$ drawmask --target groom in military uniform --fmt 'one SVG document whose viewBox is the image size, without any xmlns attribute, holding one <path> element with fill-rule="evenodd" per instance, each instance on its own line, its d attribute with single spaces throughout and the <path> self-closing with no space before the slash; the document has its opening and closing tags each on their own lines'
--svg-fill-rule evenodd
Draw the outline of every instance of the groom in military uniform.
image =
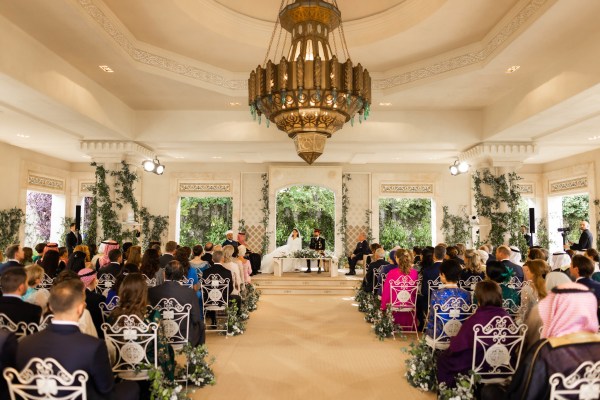
<svg viewBox="0 0 600 400">
<path fill-rule="evenodd" d="M 320 229 L 314 229 L 313 236 L 310 241 L 309 248 L 323 255 L 325 248 L 325 239 L 319 236 L 321 232 Z M 307 260 L 307 269 L 304 273 L 311 273 L 311 260 Z M 321 274 L 321 260 L 317 260 L 318 269 L 317 273 Z"/>
</svg>

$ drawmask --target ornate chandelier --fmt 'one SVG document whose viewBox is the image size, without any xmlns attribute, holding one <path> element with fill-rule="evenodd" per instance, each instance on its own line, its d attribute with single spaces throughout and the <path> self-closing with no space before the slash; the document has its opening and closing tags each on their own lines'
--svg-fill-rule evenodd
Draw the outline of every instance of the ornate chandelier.
<svg viewBox="0 0 600 400">
<path fill-rule="evenodd" d="M 294 140 L 297 154 L 310 165 L 324 152 L 326 139 L 341 128 L 349 120 L 353 126 L 355 114 L 359 113 L 359 122 L 368 117 L 371 99 L 371 77 L 359 62 L 355 67 L 350 59 L 344 35 L 341 14 L 335 0 L 331 3 L 323 0 L 296 0 L 287 6 L 283 0 L 263 65 L 252 71 L 248 82 L 249 102 L 252 116 L 260 123 L 262 114 L 267 118 L 266 125 L 272 122 Z M 268 57 L 280 22 L 281 27 L 291 34 L 291 44 L 284 56 L 285 40 L 281 50 L 281 61 L 275 65 Z M 342 50 L 348 60 L 342 64 L 332 52 L 329 41 L 330 34 L 337 53 L 334 31 L 337 31 Z M 274 57 L 276 58 L 282 31 L 280 31 Z"/>
</svg>

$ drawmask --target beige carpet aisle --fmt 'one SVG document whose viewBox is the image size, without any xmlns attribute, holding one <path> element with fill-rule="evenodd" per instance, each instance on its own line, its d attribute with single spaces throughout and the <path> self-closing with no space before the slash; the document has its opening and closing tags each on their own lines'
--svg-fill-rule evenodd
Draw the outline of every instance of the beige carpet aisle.
<svg viewBox="0 0 600 400">
<path fill-rule="evenodd" d="M 307 296 L 263 295 L 260 300 L 259 309 L 251 314 L 246 333 L 240 336 L 226 338 L 207 331 L 207 344 L 210 354 L 218 358 L 213 366 L 217 381 L 217 385 L 198 389 L 192 397 L 196 399 L 261 399 L 300 399 L 304 400 L 321 399 L 434 399 L 435 395 L 420 392 L 409 385 L 403 376 L 405 354 L 400 349 L 407 346 L 407 341 L 387 339 L 383 342 L 378 341 L 350 298 L 338 296 Z"/>
</svg>

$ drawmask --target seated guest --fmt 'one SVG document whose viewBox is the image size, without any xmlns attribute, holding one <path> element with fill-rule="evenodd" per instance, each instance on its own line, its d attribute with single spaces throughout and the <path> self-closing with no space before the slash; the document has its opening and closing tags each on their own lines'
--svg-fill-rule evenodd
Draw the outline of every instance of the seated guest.
<svg viewBox="0 0 600 400">
<path fill-rule="evenodd" d="M 511 253 L 510 260 L 513 263 L 517 265 L 522 265 L 521 258 L 521 254 L 520 249 L 516 246 L 510 246 Z"/>
<path fill-rule="evenodd" d="M 63 270 L 60 267 L 60 259 L 58 251 L 46 251 L 42 259 L 40 264 L 43 269 L 46 275 L 53 279 Z M 50 248 L 47 245 L 46 249 Z"/>
<path fill-rule="evenodd" d="M 86 268 L 86 260 L 87 256 L 85 252 L 81 251 L 74 251 L 70 256 L 67 264 L 66 269 L 77 273 L 82 269 Z"/>
<path fill-rule="evenodd" d="M 242 278 L 239 269 L 237 265 L 233 260 L 233 254 L 236 249 L 231 245 L 225 245 L 223 248 L 223 260 L 222 265 L 226 268 L 231 272 L 234 284 L 233 287 L 233 291 L 229 294 L 235 296 L 239 296 L 241 291 Z M 238 303 L 238 307 L 241 305 Z"/>
<path fill-rule="evenodd" d="M 600 358 L 600 337 L 597 332 L 599 327 L 596 312 L 598 306 L 595 296 L 583 285 L 576 283 L 568 283 L 555 287 L 538 305 L 539 313 L 543 324 L 542 339 L 536 343 L 527 351 L 511 381 L 510 385 L 506 388 L 496 385 L 485 385 L 482 392 L 482 398 L 491 400 L 500 399 L 515 399 L 536 400 L 549 399 L 550 393 L 549 379 L 552 374 L 559 373 L 569 377 L 581 364 L 587 361 L 597 362 Z"/>
<path fill-rule="evenodd" d="M 63 246 L 62 246 L 58 248 L 59 260 L 59 271 L 61 271 L 65 269 L 68 261 L 69 255 L 67 248 Z"/>
<path fill-rule="evenodd" d="M 5 262 L 2 264 L 0 264 L 0 276 L 4 271 L 6 269 L 12 267 L 23 267 L 22 261 L 24 256 L 23 248 L 17 244 L 12 245 L 8 246 L 5 252 Z"/>
<path fill-rule="evenodd" d="M 192 252 L 193 258 L 189 262 L 191 268 L 195 268 L 198 272 L 198 276 L 201 276 L 201 272 L 210 266 L 210 264 L 202 258 L 204 254 L 203 245 L 197 245 L 192 248 Z"/>
<path fill-rule="evenodd" d="M 486 263 L 486 267 L 487 265 L 487 263 L 492 261 L 496 261 L 496 257 L 494 252 L 493 251 L 493 246 L 490 244 L 484 244 L 478 248 L 480 249 L 479 250 L 487 251 L 485 252 L 489 255 L 488 256 Z"/>
<path fill-rule="evenodd" d="M 32 264 L 25 267 L 25 269 L 27 276 L 27 282 L 28 288 L 22 298 L 26 302 L 40 306 L 42 310 L 42 314 L 45 314 L 48 309 L 48 301 L 50 294 L 48 290 L 43 288 L 36 288 L 42 281 L 44 276 L 44 272 L 43 268 L 36 264 Z"/>
<path fill-rule="evenodd" d="M 26 266 L 34 263 L 33 260 L 33 249 L 30 247 L 23 247 L 23 252 L 24 256 L 23 257 L 22 264 Z M 0 255 L 1 257 L 1 253 Z M 0 261 L 1 263 L 1 259 Z"/>
<path fill-rule="evenodd" d="M 521 305 L 521 301 L 519 292 L 512 288 L 508 286 L 508 283 L 513 274 L 512 270 L 500 261 L 492 261 L 486 268 L 486 274 L 488 278 L 494 281 L 499 284 L 502 290 L 503 300 L 511 299 L 515 306 Z"/>
<path fill-rule="evenodd" d="M 379 287 L 377 294 L 381 296 L 383 284 L 385 281 L 387 274 L 392 270 L 398 267 L 395 254 L 399 247 L 396 247 L 389 252 L 389 258 L 388 256 L 389 263 L 384 265 L 381 269 L 378 277 L 377 278 L 377 283 Z"/>
<path fill-rule="evenodd" d="M 87 399 L 104 399 L 108 398 L 123 399 L 139 399 L 138 386 L 133 382 L 115 384 L 114 377 L 106 346 L 103 341 L 80 332 L 78 325 L 78 321 L 86 307 L 83 292 L 84 288 L 81 281 L 70 279 L 53 286 L 49 301 L 50 308 L 54 315 L 52 322 L 42 331 L 25 337 L 18 346 L 16 360 L 17 368 L 22 370 L 33 357 L 45 358 L 50 357 L 55 359 L 70 373 L 80 370 L 87 372 L 89 379 L 87 383 Z"/>
<path fill-rule="evenodd" d="M 226 233 L 226 238 L 222 244 L 221 245 L 223 248 L 228 245 L 230 245 L 236 248 L 240 245 L 239 244 L 237 241 L 233 240 L 233 232 L 232 230 L 228 230 Z"/>
<path fill-rule="evenodd" d="M 600 282 L 600 254 L 596 249 L 590 248 L 585 251 L 584 255 L 593 261 L 594 265 L 594 271 L 592 275 L 592 279 Z"/>
<path fill-rule="evenodd" d="M 446 248 L 446 253 L 447 259 L 456 260 L 459 264 L 464 265 L 464 260 L 460 258 L 459 257 L 459 251 L 457 247 L 453 246 L 450 246 Z"/>
<path fill-rule="evenodd" d="M 27 276 L 23 267 L 11 267 L 4 270 L 0 278 L 3 294 L 0 298 L 0 313 L 3 313 L 15 323 L 21 322 L 30 323 L 39 323 L 42 313 L 42 308 L 37 305 L 28 303 L 23 301 L 22 296 L 27 292 Z"/>
<path fill-rule="evenodd" d="M 211 242 L 207 242 L 204 248 L 204 253 L 201 257 L 202 261 L 206 261 L 210 264 L 213 265 L 212 255 L 213 253 L 213 243 Z"/>
<path fill-rule="evenodd" d="M 454 245 L 457 248 L 458 252 L 458 253 L 457 257 L 462 260 L 464 261 L 465 254 L 467 249 L 466 250 L 466 245 L 463 243 L 458 243 Z"/>
<path fill-rule="evenodd" d="M 124 279 L 128 274 L 126 273 L 121 273 L 115 278 L 115 282 L 111 287 L 106 294 L 106 304 L 115 302 L 115 298 L 118 298 L 118 293 L 120 286 L 122 283 Z"/>
<path fill-rule="evenodd" d="M 156 274 L 160 269 L 160 257 L 159 253 L 156 249 L 150 248 L 144 252 L 141 263 L 140 272 L 150 279 L 154 278 Z"/>
<path fill-rule="evenodd" d="M 524 285 L 521 291 L 521 305 L 517 319 L 519 323 L 527 321 L 528 318 L 531 311 L 536 304 L 548 294 L 543 276 L 548 267 L 545 261 L 541 260 L 527 260 L 523 266 L 525 281 L 530 283 L 528 285 Z"/>
<path fill-rule="evenodd" d="M 594 265 L 592 260 L 582 255 L 575 255 L 572 260 L 571 267 L 571 276 L 575 277 L 575 282 L 584 285 L 592 291 L 596 297 L 599 306 L 597 314 L 600 321 L 600 283 L 591 279 L 594 269 Z"/>
<path fill-rule="evenodd" d="M 16 367 L 17 338 L 15 334 L 5 329 L 0 329 L 0 371 L 2 371 L 8 367 Z M 0 398 L 5 399 L 9 399 L 8 387 L 5 379 L 0 379 Z"/>
<path fill-rule="evenodd" d="M 104 321 L 103 320 L 102 313 L 99 304 L 102 302 L 107 303 L 107 300 L 105 296 L 95 291 L 98 282 L 97 277 L 97 272 L 89 268 L 81 269 L 78 274 L 79 278 L 83 283 L 85 287 L 85 294 L 86 308 L 90 314 L 96 331 L 99 338 L 103 339 L 104 335 L 101 326 Z"/>
<path fill-rule="evenodd" d="M 176 300 L 182 305 L 191 304 L 190 317 L 190 331 L 188 339 L 193 346 L 204 344 L 205 336 L 205 328 L 203 320 L 203 315 L 195 292 L 187 286 L 180 285 L 178 281 L 182 279 L 185 274 L 181 265 L 178 261 L 174 260 L 167 264 L 165 268 L 165 282 L 155 287 L 148 289 L 148 298 L 151 305 L 155 306 L 159 303 L 161 299 L 172 298 Z"/>
<path fill-rule="evenodd" d="M 36 255 L 32 257 L 32 261 L 35 263 L 37 263 L 42 257 L 42 255 L 46 246 L 46 243 L 38 243 L 34 248 Z"/>
<path fill-rule="evenodd" d="M 429 281 L 435 281 L 439 276 L 440 267 L 446 256 L 446 247 L 441 245 L 437 245 L 430 254 L 429 249 L 425 249 L 423 253 L 423 259 L 419 273 L 422 280 L 421 293 L 417 299 L 418 326 L 420 331 L 424 327 L 424 323 L 429 307 Z"/>
<path fill-rule="evenodd" d="M 570 255 L 565 252 L 559 252 L 553 253 L 550 263 L 550 267 L 551 271 L 555 271 L 562 272 L 569 276 L 569 272 L 571 261 Z"/>
<path fill-rule="evenodd" d="M 160 326 L 161 316 L 159 311 L 148 307 L 148 289 L 145 280 L 141 274 L 137 273 L 130 273 L 124 279 L 119 290 L 119 304 L 110 314 L 108 320 L 110 324 L 114 324 L 121 315 L 135 315 L 147 324 L 155 322 Z M 174 351 L 164 336 L 161 329 L 159 329 L 157 345 L 158 353 L 158 362 L 166 378 L 172 381 L 174 377 L 175 364 Z M 154 348 L 148 345 L 147 352 L 147 356 L 150 360 L 154 358 Z"/>
<path fill-rule="evenodd" d="M 238 247 L 238 255 L 236 260 L 241 266 L 241 271 L 243 271 L 242 275 L 244 283 L 251 283 L 252 270 L 251 261 L 246 258 L 247 250 L 245 245 L 240 244 Z"/>
<path fill-rule="evenodd" d="M 458 288 L 457 284 L 461 269 L 460 264 L 454 260 L 444 260 L 440 266 L 440 278 L 443 285 L 438 289 L 432 291 L 428 313 L 428 317 L 426 329 L 426 335 L 432 338 L 434 337 L 434 314 L 433 305 L 443 305 L 451 298 L 461 298 L 465 300 L 466 304 L 471 305 L 471 294 L 464 289 Z M 436 336 L 439 336 L 443 328 L 439 323 L 436 328 Z"/>
<path fill-rule="evenodd" d="M 413 257 L 409 250 L 405 249 L 397 249 L 395 255 L 398 266 L 387 273 L 383 287 L 381 299 L 381 309 L 386 310 L 387 306 L 391 301 L 391 282 L 396 280 L 403 276 L 408 276 L 417 286 L 418 273 L 413 267 Z M 395 324 L 404 327 L 412 328 L 414 323 L 413 316 L 410 312 L 394 312 L 394 316 Z M 416 297 L 417 291 L 415 290 L 411 295 L 411 302 L 416 302 Z"/>
<path fill-rule="evenodd" d="M 232 294 L 234 291 L 234 283 L 231 271 L 223 266 L 221 263 L 223 259 L 223 251 L 219 250 L 215 250 L 212 255 L 214 265 L 206 269 L 203 274 L 203 279 L 207 279 L 211 275 L 217 275 L 221 277 L 221 279 L 229 279 L 228 296 L 230 305 L 235 301 L 238 306 L 238 310 L 241 303 L 241 296 Z M 212 325 L 216 325 L 216 315 L 212 312 L 206 312 L 211 317 Z"/>
<path fill-rule="evenodd" d="M 193 268 L 190 268 L 189 256 L 192 250 L 188 247 L 181 247 L 175 251 L 175 259 L 180 264 L 184 274 L 182 278 L 190 279 L 193 281 L 193 287 L 194 291 L 200 291 L 200 286 L 197 269 Z"/>
<path fill-rule="evenodd" d="M 355 268 L 357 263 L 363 260 L 363 256 L 371 253 L 370 250 L 369 245 L 366 239 L 366 235 L 364 233 L 360 233 L 358 237 L 357 244 L 351 256 L 348 257 L 349 271 L 346 275 L 356 275 Z"/>
<path fill-rule="evenodd" d="M 483 279 L 485 276 L 485 263 L 481 260 L 480 253 L 476 250 L 470 249 L 466 251 L 464 257 L 464 267 L 460 274 L 460 280 L 466 280 L 473 276 L 479 277 Z"/>
<path fill-rule="evenodd" d="M 537 259 L 546 261 L 545 255 L 543 251 L 539 248 L 533 247 L 532 246 L 529 250 L 527 258 L 530 260 L 535 260 Z"/>
<path fill-rule="evenodd" d="M 455 376 L 458 374 L 467 374 L 472 367 L 474 333 L 473 328 L 476 324 L 487 325 L 495 316 L 503 317 L 508 316 L 507 312 L 502 308 L 502 293 L 498 284 L 489 280 L 478 282 L 475 288 L 475 297 L 479 306 L 474 314 L 463 322 L 457 335 L 451 338 L 449 348 L 438 356 L 437 365 L 437 375 L 439 383 L 445 382 L 449 387 L 455 387 Z"/>
<path fill-rule="evenodd" d="M 78 322 L 79 328 L 82 333 L 98 338 L 98 333 L 95 326 L 89 310 L 85 308 Z M 80 279 L 78 275 L 72 271 L 66 270 L 60 273 L 54 281 L 53 287 L 65 281 L 70 280 L 74 280 L 79 281 Z"/>
<path fill-rule="evenodd" d="M 117 249 L 113 249 L 109 251 L 108 256 L 109 262 L 103 265 L 103 267 L 98 270 L 98 278 L 99 278 L 106 274 L 109 274 L 115 277 L 121 272 L 121 264 L 123 259 L 121 250 Z"/>
<path fill-rule="evenodd" d="M 133 264 L 135 265 L 138 270 L 141 266 L 142 259 L 141 248 L 140 246 L 131 246 L 128 251 L 128 255 L 126 259 L 126 263 Z"/>
<path fill-rule="evenodd" d="M 523 271 L 521 266 L 511 261 L 511 257 L 512 253 L 511 249 L 507 245 L 502 245 L 497 248 L 496 253 L 496 261 L 500 262 L 510 270 L 514 276 L 515 276 L 522 282 L 524 278 Z M 488 266 L 490 263 L 488 260 Z"/>
<path fill-rule="evenodd" d="M 388 265 L 388 263 L 385 259 L 385 250 L 380 247 L 375 249 L 372 256 L 373 260 L 367 267 L 365 276 L 362 283 L 362 290 L 368 293 L 373 292 L 374 280 L 374 271 L 385 265 Z"/>
<path fill-rule="evenodd" d="M 249 262 L 251 267 L 251 276 L 258 274 L 261 274 L 260 267 L 261 269 L 261 265 L 262 255 L 252 250 L 249 246 L 246 241 L 246 232 L 239 232 L 237 236 L 237 240 L 239 244 L 238 247 L 239 252 L 239 246 L 244 246 L 246 250 L 245 257 Z"/>
<path fill-rule="evenodd" d="M 119 244 L 114 240 L 107 240 L 102 242 L 99 248 L 99 253 L 95 255 L 91 262 L 92 262 L 93 268 L 98 271 L 99 270 L 111 262 L 109 255 L 110 251 L 119 249 Z"/>
</svg>

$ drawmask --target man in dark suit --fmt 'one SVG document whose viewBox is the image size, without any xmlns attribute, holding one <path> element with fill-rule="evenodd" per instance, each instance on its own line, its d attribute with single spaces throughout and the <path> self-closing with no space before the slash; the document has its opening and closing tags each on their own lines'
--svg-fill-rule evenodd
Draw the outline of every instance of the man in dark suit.
<svg viewBox="0 0 600 400">
<path fill-rule="evenodd" d="M 0 274 L 2 274 L 4 270 L 10 267 L 23 267 L 22 263 L 24 256 L 23 248 L 18 244 L 15 244 L 8 246 L 5 252 L 5 256 L 8 260 L 0 265 Z"/>
<path fill-rule="evenodd" d="M 440 267 L 446 256 L 446 247 L 442 245 L 438 245 L 434 248 L 433 255 L 433 264 L 428 267 L 424 267 L 420 272 L 422 280 L 421 285 L 421 295 L 418 296 L 417 301 L 417 315 L 419 330 L 421 330 L 424 326 L 425 318 L 427 314 L 429 306 L 429 281 L 435 281 L 440 275 Z"/>
<path fill-rule="evenodd" d="M 214 263 L 212 259 L 213 247 L 213 243 L 208 241 L 204 247 L 204 253 L 201 257 L 201 260 L 208 262 L 211 266 L 215 264 Z"/>
<path fill-rule="evenodd" d="M 188 340 L 194 347 L 205 343 L 205 328 L 201 310 L 199 304 L 199 300 L 194 290 L 186 286 L 181 285 L 178 281 L 184 277 L 183 269 L 181 265 L 176 259 L 167 264 L 165 268 L 165 282 L 148 290 L 148 297 L 151 304 L 155 306 L 163 299 L 168 298 L 172 298 L 178 301 L 180 305 L 191 304 L 190 317 L 190 331 L 188 336 Z"/>
<path fill-rule="evenodd" d="M 15 361 L 17 348 L 17 339 L 14 333 L 0 328 L 0 371 L 2 371 L 8 367 L 15 367 L 16 365 Z M 5 379 L 0 379 L 0 399 L 9 399 L 7 383 Z"/>
<path fill-rule="evenodd" d="M 362 261 L 364 255 L 371 254 L 370 248 L 368 243 L 366 240 L 366 236 L 364 233 L 360 233 L 358 237 L 358 242 L 355 249 L 350 257 L 348 257 L 349 271 L 346 275 L 356 275 L 355 269 L 357 262 Z"/>
<path fill-rule="evenodd" d="M 585 256 L 581 255 L 574 255 L 571 262 L 570 271 L 571 276 L 575 278 L 575 282 L 579 283 L 587 287 L 592 291 L 596 297 L 598 305 L 598 310 L 597 315 L 600 322 L 600 282 L 594 281 L 591 277 L 594 272 L 595 267 L 593 261 Z"/>
<path fill-rule="evenodd" d="M 120 249 L 113 249 L 109 251 L 108 256 L 110 262 L 103 267 L 98 271 L 98 278 L 106 274 L 110 274 L 115 278 L 121 271 L 122 253 Z"/>
<path fill-rule="evenodd" d="M 203 279 L 207 279 L 210 275 L 215 274 L 219 276 L 224 279 L 229 279 L 228 297 L 230 305 L 234 299 L 238 306 L 238 311 L 240 310 L 241 298 L 239 295 L 234 295 L 230 294 L 234 291 L 234 286 L 233 277 L 231 271 L 224 267 L 221 263 L 223 259 L 223 252 L 219 250 L 213 252 L 213 263 L 215 264 L 203 271 Z M 212 321 L 214 326 L 216 321 L 216 316 L 214 312 L 206 312 L 211 317 Z"/>
<path fill-rule="evenodd" d="M 510 257 L 512 253 L 511 249 L 505 245 L 500 245 L 496 250 L 496 261 L 500 261 L 507 267 L 514 272 L 514 276 L 516 276 L 522 283 L 524 279 L 523 271 L 521 266 L 510 261 Z"/>
<path fill-rule="evenodd" d="M 237 237 L 239 246 L 243 245 L 246 249 L 246 253 L 244 257 L 245 259 L 249 260 L 251 267 L 252 271 L 251 276 L 258 274 L 261 274 L 260 270 L 262 258 L 260 254 L 255 252 L 251 250 L 249 246 L 246 242 L 246 232 L 239 232 Z"/>
<path fill-rule="evenodd" d="M 232 230 L 228 230 L 226 233 L 226 240 L 222 243 L 222 247 L 225 247 L 226 245 L 230 245 L 234 247 L 236 250 L 239 245 L 239 244 L 237 241 L 233 240 L 233 232 Z"/>
<path fill-rule="evenodd" d="M 532 235 L 529 233 L 527 228 L 525 225 L 521 225 L 521 232 L 526 242 L 528 247 L 532 247 L 533 245 Z"/>
<path fill-rule="evenodd" d="M 582 251 L 589 248 L 593 248 L 593 237 L 591 232 L 589 229 L 590 226 L 588 221 L 581 221 L 580 224 L 581 235 L 577 244 L 569 243 L 564 245 L 565 250 L 569 249 Z"/>
<path fill-rule="evenodd" d="M 159 263 L 161 268 L 165 268 L 165 267 L 170 261 L 174 260 L 174 256 L 177 250 L 177 242 L 173 241 L 170 241 L 166 243 L 165 248 L 165 253 L 159 257 Z"/>
<path fill-rule="evenodd" d="M 98 282 L 97 277 L 97 272 L 89 268 L 82 268 L 78 273 L 79 279 L 84 283 L 85 289 L 85 297 L 86 307 L 90 314 L 98 335 L 98 338 L 103 339 L 104 337 L 104 333 L 101 328 L 104 321 L 100 307 L 100 303 L 106 303 L 107 299 L 104 295 L 95 291 Z"/>
<path fill-rule="evenodd" d="M 27 277 L 24 268 L 20 267 L 10 267 L 5 269 L 0 279 L 3 291 L 3 295 L 0 299 L 0 313 L 4 314 L 14 322 L 39 323 L 41 318 L 42 310 L 39 306 L 25 302 L 21 298 L 25 293 L 27 289 Z"/>
<path fill-rule="evenodd" d="M 73 252 L 75 247 L 82 244 L 82 239 L 81 235 L 77 229 L 76 228 L 76 224 L 71 222 L 70 226 L 70 230 L 68 234 L 67 232 L 66 239 L 66 245 L 68 252 L 70 256 Z"/>
<path fill-rule="evenodd" d="M 314 229 L 313 236 L 310 241 L 309 248 L 323 255 L 325 248 L 325 239 L 319 236 L 321 232 L 320 229 Z M 304 273 L 311 273 L 311 260 L 307 260 L 307 269 Z M 321 260 L 317 260 L 318 273 L 321 273 L 321 269 L 320 264 Z"/>
<path fill-rule="evenodd" d="M 382 266 L 389 264 L 385 259 L 385 250 L 380 247 L 375 250 L 372 256 L 373 260 L 367 267 L 365 276 L 362 283 L 362 290 L 370 294 L 373 290 L 374 283 L 374 271 Z"/>
<path fill-rule="evenodd" d="M 22 370 L 32 357 L 46 358 L 50 357 L 56 359 L 70 374 L 79 369 L 87 372 L 89 379 L 87 383 L 87 399 L 139 399 L 139 388 L 135 382 L 115 383 L 106 345 L 104 341 L 98 339 L 80 332 L 78 322 L 86 307 L 83 293 L 84 287 L 82 281 L 71 279 L 59 283 L 52 287 L 49 302 L 49 306 L 55 317 L 45 330 L 26 337 L 19 343 L 16 359 L 17 368 Z"/>
</svg>

